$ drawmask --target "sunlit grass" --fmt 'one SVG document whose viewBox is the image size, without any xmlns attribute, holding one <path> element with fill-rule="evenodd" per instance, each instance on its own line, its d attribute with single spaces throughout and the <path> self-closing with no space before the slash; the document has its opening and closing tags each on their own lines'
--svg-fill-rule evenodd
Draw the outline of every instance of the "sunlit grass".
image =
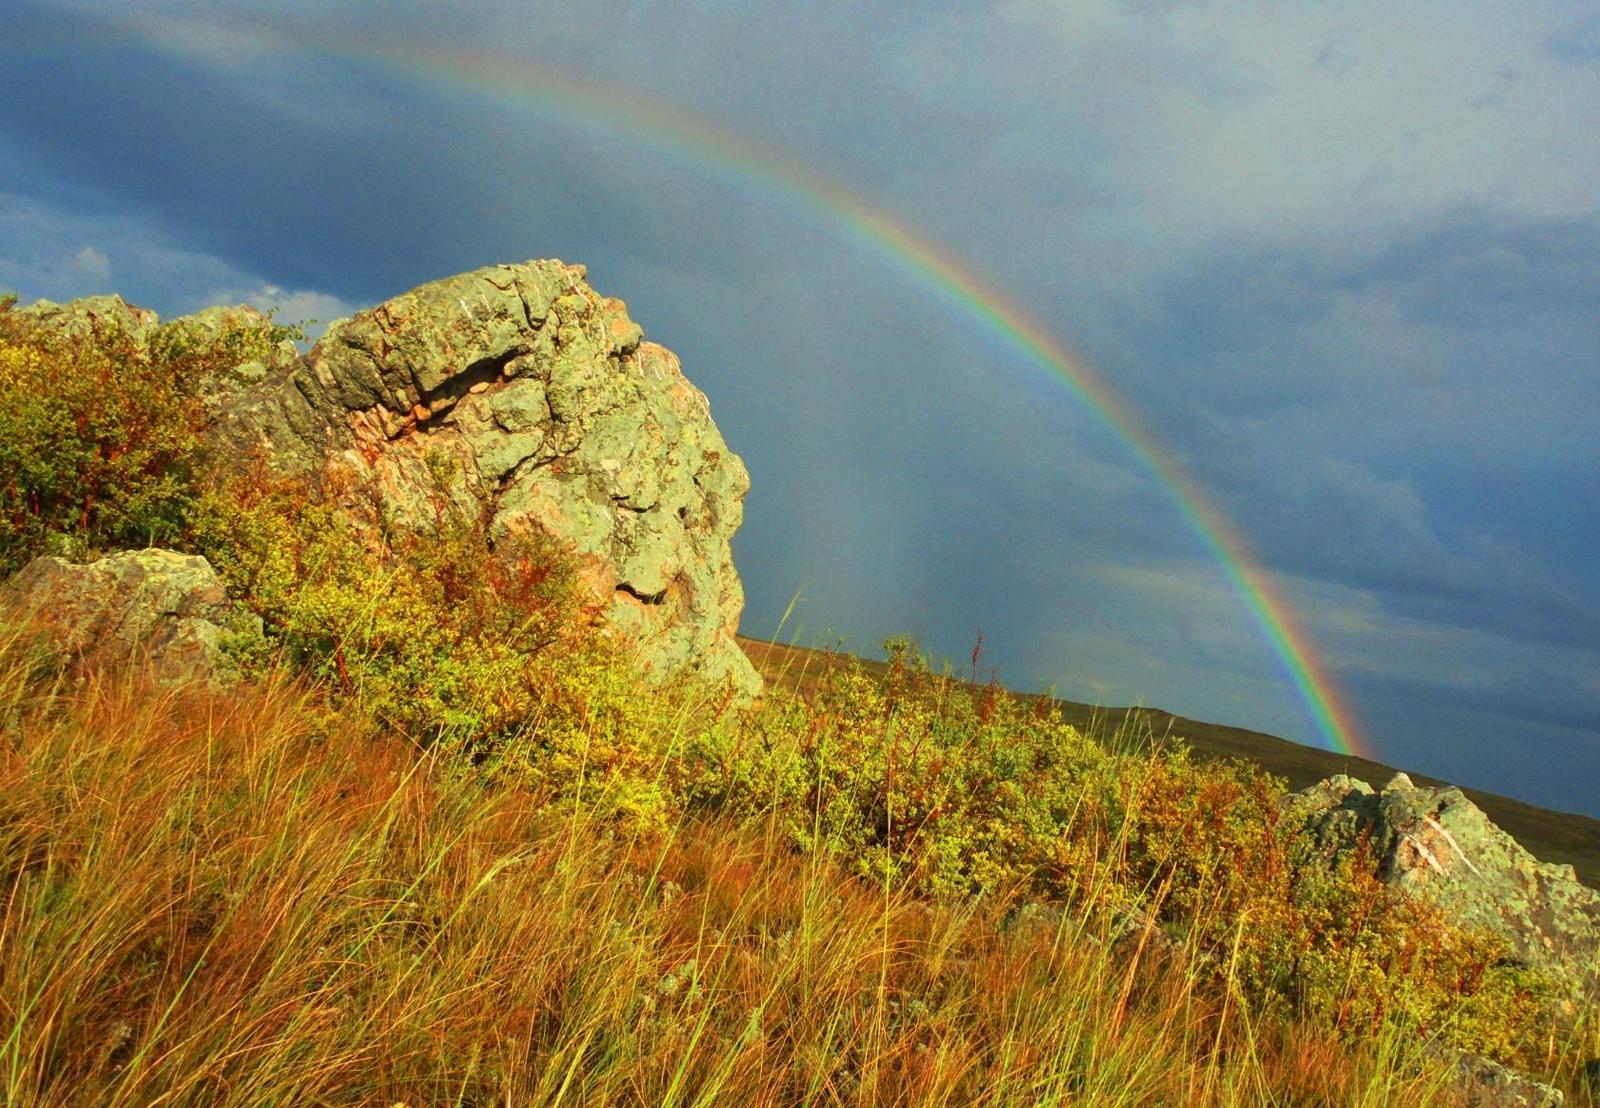
<svg viewBox="0 0 1600 1108">
<path fill-rule="evenodd" d="M 0 768 L 0 1000 L 5 1018 L 0 1074 L 7 1104 L 309 1103 L 508 1104 L 1087 1104 L 1426 1103 L 1440 1079 L 1411 1044 L 1389 1040 L 1351 1046 L 1307 1029 L 1261 1026 L 1242 1005 L 1197 988 L 1188 952 L 1132 960 L 1088 913 L 1052 914 L 1006 926 L 999 901 L 930 902 L 846 872 L 820 852 L 802 858 L 777 841 L 772 818 L 682 820 L 661 836 L 638 837 L 510 783 L 497 784 L 400 739 L 374 739 L 288 680 L 223 695 L 155 688 L 134 677 L 103 677 L 33 699 L 13 668 L 3 673 L 7 727 Z"/>
</svg>

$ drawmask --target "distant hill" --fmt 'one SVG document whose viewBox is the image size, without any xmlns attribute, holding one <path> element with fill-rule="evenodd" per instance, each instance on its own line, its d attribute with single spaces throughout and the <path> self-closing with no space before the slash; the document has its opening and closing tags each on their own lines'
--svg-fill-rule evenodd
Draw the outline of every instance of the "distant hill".
<svg viewBox="0 0 1600 1108">
<path fill-rule="evenodd" d="M 1182 737 L 1202 756 L 1248 760 L 1285 779 L 1297 790 L 1341 772 L 1379 786 L 1401 768 L 1307 746 L 1264 733 L 1236 727 L 1193 720 L 1158 709 L 1101 707 L 1056 699 L 1064 719 L 1101 740 L 1121 735 L 1148 742 Z M 1542 861 L 1571 864 L 1584 884 L 1600 889 L 1600 821 L 1586 816 L 1549 810 L 1526 802 L 1462 786 L 1463 793 Z M 739 641 L 759 672 L 770 682 L 792 689 L 806 687 L 832 659 L 834 664 L 849 656 L 743 637 Z M 1444 780 L 1406 770 L 1418 784 L 1442 785 Z M 884 673 L 887 664 L 869 659 L 858 659 L 869 672 Z"/>
</svg>

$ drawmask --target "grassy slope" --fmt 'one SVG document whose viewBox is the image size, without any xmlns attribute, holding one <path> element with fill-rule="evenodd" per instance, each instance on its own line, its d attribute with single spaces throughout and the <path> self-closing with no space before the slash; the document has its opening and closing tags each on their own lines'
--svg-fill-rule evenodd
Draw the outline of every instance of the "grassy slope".
<svg viewBox="0 0 1600 1108">
<path fill-rule="evenodd" d="M 1102 708 L 1064 700 L 1057 701 L 1065 719 L 1089 734 L 1103 739 L 1119 735 L 1182 736 L 1195 751 L 1206 756 L 1243 759 L 1259 764 L 1297 789 L 1342 772 L 1380 786 L 1397 768 L 1363 758 L 1316 749 L 1256 731 L 1186 719 L 1158 709 L 1134 708 Z M 1525 802 L 1465 787 L 1462 791 L 1541 861 L 1572 864 L 1584 883 L 1600 888 L 1600 820 L 1541 808 Z M 824 652 L 744 638 L 741 643 L 762 675 L 793 688 L 827 662 Z M 1413 772 L 1417 783 L 1443 784 L 1442 780 Z M 883 672 L 884 663 L 864 661 L 869 671 Z"/>
<path fill-rule="evenodd" d="M 1442 1066 L 1408 1034 L 1346 1043 L 1310 1026 L 1269 1024 L 1197 987 L 1199 953 L 1115 948 L 1086 916 L 1002 927 L 999 904 L 922 902 L 778 845 L 770 821 L 685 821 L 658 838 L 629 838 L 582 808 L 565 810 L 520 787 L 499 787 L 397 739 L 375 739 L 288 683 L 216 696 L 112 679 L 37 708 L 0 665 L 0 897 L 0 1102 L 21 1106 L 194 1104 L 977 1105 L 1444 1104 Z"/>
<path fill-rule="evenodd" d="M 0 650 L 0 1098 L 16 1105 L 282 1104 L 1420 1104 L 1440 1101 L 1448 1058 L 1423 1053 L 1428 1040 L 1469 1043 L 1571 1084 L 1593 1042 L 1532 1033 L 1536 996 L 1490 950 L 1360 878 L 1297 882 L 1273 827 L 1274 789 L 1229 767 L 1111 754 L 1004 698 L 951 696 L 951 680 L 900 673 L 891 694 L 852 679 L 818 713 L 776 697 L 757 721 L 706 724 L 669 688 L 649 697 L 562 601 L 562 562 L 502 547 L 491 561 L 471 518 L 375 550 L 336 490 L 241 475 L 216 487 L 191 480 L 197 440 L 191 384 L 243 360 L 234 342 L 183 354 L 12 345 L 3 440 L 37 468 L 14 483 L 6 560 L 59 541 L 85 551 L 172 534 L 206 555 L 274 629 L 282 652 L 326 680 L 314 690 L 281 671 L 222 695 L 105 672 L 53 687 L 30 644 Z M 954 895 L 917 896 L 903 875 L 941 873 Z M 1150 923 L 1112 930 L 1136 906 L 1162 915 L 1183 941 Z M 1045 900 L 1013 918 L 1005 910 L 1023 895 Z M 117 504 L 152 507 L 136 519 L 100 509 Z M 482 766 L 452 754 L 496 748 Z"/>
</svg>

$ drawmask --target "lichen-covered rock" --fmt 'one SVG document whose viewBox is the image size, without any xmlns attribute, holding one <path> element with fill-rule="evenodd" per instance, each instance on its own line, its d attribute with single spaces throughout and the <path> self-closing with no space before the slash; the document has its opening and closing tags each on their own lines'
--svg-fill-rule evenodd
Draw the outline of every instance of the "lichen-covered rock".
<svg viewBox="0 0 1600 1108">
<path fill-rule="evenodd" d="M 51 555 L 35 558 L 0 589 L 0 608 L 10 619 L 46 632 L 48 645 L 76 665 L 147 661 L 159 678 L 176 682 L 199 678 L 225 684 L 238 674 L 221 646 L 229 632 L 247 631 L 210 564 L 204 558 L 160 549 L 119 552 L 82 566 Z"/>
<path fill-rule="evenodd" d="M 1334 858 L 1356 849 L 1364 841 L 1380 876 L 1393 886 L 1432 898 L 1463 923 L 1505 936 L 1517 956 L 1571 987 L 1574 994 L 1593 994 L 1600 983 L 1600 893 L 1581 884 L 1570 866 L 1541 863 L 1456 789 L 1416 787 L 1403 772 L 1377 792 L 1364 782 L 1339 774 L 1288 798 L 1288 807 L 1304 820 L 1302 834 L 1315 857 Z"/>
<path fill-rule="evenodd" d="M 124 332 L 137 342 L 147 340 L 159 324 L 159 318 L 154 311 L 129 305 L 119 295 L 101 295 L 78 299 L 64 304 L 42 299 L 16 311 L 54 330 L 78 337 L 93 337 L 111 330 Z"/>
<path fill-rule="evenodd" d="M 533 527 L 567 544 L 579 558 L 586 584 L 605 602 L 610 624 L 638 643 L 651 672 L 663 677 L 689 671 L 754 696 L 761 681 L 733 638 L 744 599 L 728 543 L 740 522 L 749 477 L 712 422 L 706 398 L 684 377 L 674 354 L 643 339 L 621 301 L 600 296 L 587 285 L 585 268 L 550 260 L 489 267 L 428 284 L 333 325 L 307 356 L 221 403 L 216 433 L 238 451 L 257 452 L 287 472 L 343 468 L 377 490 L 395 520 L 425 529 L 437 520 L 441 498 L 470 511 L 488 510 L 492 535 Z"/>
</svg>

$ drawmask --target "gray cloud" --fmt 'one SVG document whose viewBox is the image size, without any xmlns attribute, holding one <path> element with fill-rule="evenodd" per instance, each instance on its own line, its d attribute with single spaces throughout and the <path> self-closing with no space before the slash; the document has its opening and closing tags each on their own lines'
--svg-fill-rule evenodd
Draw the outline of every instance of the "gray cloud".
<svg viewBox="0 0 1600 1108">
<path fill-rule="evenodd" d="M 1170 276 L 1158 296 L 1127 305 L 1124 317 L 1139 340 L 1137 363 L 1177 374 L 1179 388 L 1145 393 L 1209 485 L 1219 490 L 1274 565 L 1380 591 L 1397 612 L 1544 641 L 1593 641 L 1600 623 L 1600 581 L 1588 560 L 1570 556 L 1600 535 L 1600 511 L 1587 494 L 1593 451 L 1590 417 L 1600 401 L 1592 366 L 1600 363 L 1600 218 L 1518 218 L 1502 211 L 1455 210 L 1374 242 L 1338 243 L 1235 240 L 1213 244 Z M 1546 503 L 1547 513 L 1520 510 L 1517 501 Z"/>
<path fill-rule="evenodd" d="M 1388 243 L 1378 255 L 1344 275 L 1346 288 L 1391 290 L 1405 317 L 1418 322 L 1476 330 L 1517 328 L 1562 317 L 1593 320 L 1600 311 L 1600 288 L 1593 278 L 1600 267 L 1600 212 L 1541 218 L 1518 218 L 1501 211 L 1456 210 L 1431 224 L 1409 231 Z M 1600 339 L 1600 319 L 1590 329 L 1591 335 Z"/>
<path fill-rule="evenodd" d="M 156 305 L 169 317 L 219 303 L 250 303 L 264 310 L 275 309 L 283 323 L 315 319 L 324 324 L 353 310 L 349 303 L 336 295 L 312 289 L 286 289 L 214 256 L 175 246 L 168 236 L 131 217 L 80 214 L 14 194 L 0 192 L 0 291 L 21 291 L 29 301 L 40 297 L 57 300 L 115 292 L 137 304 Z"/>
</svg>

